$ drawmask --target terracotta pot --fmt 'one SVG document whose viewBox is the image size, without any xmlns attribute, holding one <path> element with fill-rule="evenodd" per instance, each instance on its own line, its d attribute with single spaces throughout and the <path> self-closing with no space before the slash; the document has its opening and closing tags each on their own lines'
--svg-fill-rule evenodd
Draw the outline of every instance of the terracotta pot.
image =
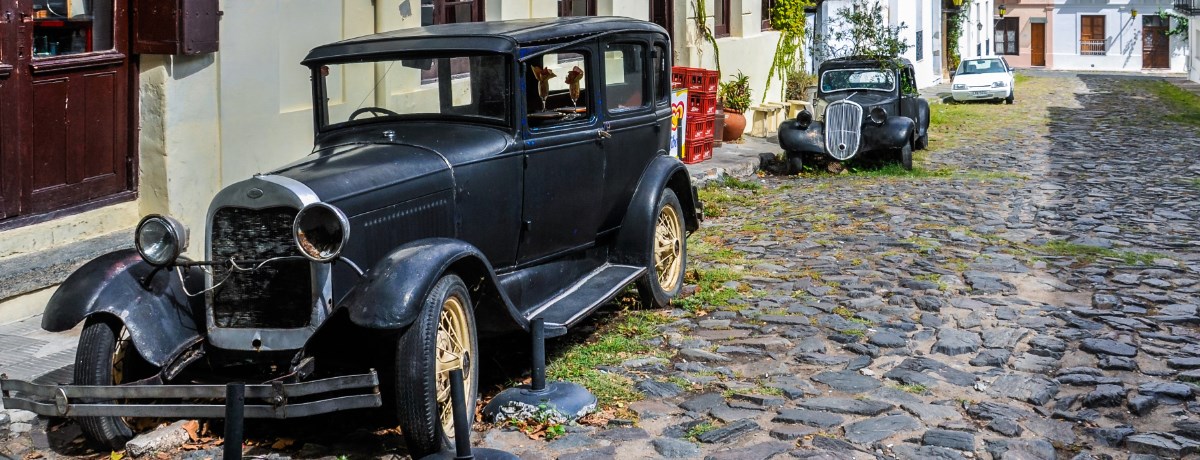
<svg viewBox="0 0 1200 460">
<path fill-rule="evenodd" d="M 722 132 L 722 139 L 727 142 L 737 140 L 741 138 L 746 126 L 746 119 L 742 112 L 726 108 L 724 111 L 725 116 L 724 121 L 724 126 Z"/>
</svg>

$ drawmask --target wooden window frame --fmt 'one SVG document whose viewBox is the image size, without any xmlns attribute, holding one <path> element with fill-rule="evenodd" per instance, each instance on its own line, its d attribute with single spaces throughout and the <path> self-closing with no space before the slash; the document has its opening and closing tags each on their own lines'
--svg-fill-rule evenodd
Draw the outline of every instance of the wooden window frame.
<svg viewBox="0 0 1200 460">
<path fill-rule="evenodd" d="M 447 12 L 450 8 L 467 4 L 472 5 L 471 10 L 471 20 L 467 22 L 481 22 L 485 20 L 485 15 L 484 0 L 432 0 L 433 10 L 433 25 L 447 24 L 446 20 Z"/>
<path fill-rule="evenodd" d="M 715 5 L 714 16 L 714 23 L 713 32 L 715 37 L 728 37 L 731 35 L 730 28 L 730 16 L 732 0 L 714 0 Z"/>
<path fill-rule="evenodd" d="M 1078 50 L 1080 55 L 1107 55 L 1106 27 L 1106 16 L 1102 15 L 1080 15 L 1080 27 L 1079 46 Z M 1097 27 L 1100 31 L 1100 35 L 1097 39 L 1094 34 Z M 1097 48 L 1096 43 L 1098 41 L 1100 46 Z M 1088 25 L 1089 20 L 1092 24 Z"/>
<path fill-rule="evenodd" d="M 996 55 L 1020 55 L 1020 18 L 1016 17 L 1006 17 L 997 21 L 994 31 L 998 34 L 1000 39 L 994 41 L 994 46 L 998 48 L 993 50 Z M 1008 32 L 1012 32 L 1012 41 L 1009 40 Z M 1010 43 L 1012 45 L 1011 52 L 1009 50 Z"/>
<path fill-rule="evenodd" d="M 761 31 L 767 31 L 774 30 L 771 23 L 771 11 L 776 0 L 761 0 Z"/>
<path fill-rule="evenodd" d="M 570 9 L 570 0 L 558 0 L 558 16 L 562 17 L 581 16 L 571 14 Z M 582 16 L 593 16 L 597 15 L 597 0 L 586 0 L 586 13 Z"/>
</svg>

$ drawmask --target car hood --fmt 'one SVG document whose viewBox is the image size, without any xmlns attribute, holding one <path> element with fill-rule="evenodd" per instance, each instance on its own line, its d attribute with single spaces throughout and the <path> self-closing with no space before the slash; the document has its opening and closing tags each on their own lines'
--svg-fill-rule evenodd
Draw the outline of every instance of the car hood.
<svg viewBox="0 0 1200 460">
<path fill-rule="evenodd" d="M 397 203 L 439 191 L 453 188 L 454 181 L 447 160 L 438 152 L 423 146 L 391 142 L 343 144 L 324 148 L 295 163 L 285 166 L 268 174 L 286 177 L 302 183 L 313 191 L 321 201 L 335 205 L 351 217 L 374 210 L 385 204 Z"/>
<path fill-rule="evenodd" d="M 997 81 L 1008 81 L 1010 76 L 1006 73 L 987 73 L 985 74 L 979 74 L 957 75 L 952 79 L 952 84 L 965 84 L 972 87 L 979 86 L 990 86 Z"/>
</svg>

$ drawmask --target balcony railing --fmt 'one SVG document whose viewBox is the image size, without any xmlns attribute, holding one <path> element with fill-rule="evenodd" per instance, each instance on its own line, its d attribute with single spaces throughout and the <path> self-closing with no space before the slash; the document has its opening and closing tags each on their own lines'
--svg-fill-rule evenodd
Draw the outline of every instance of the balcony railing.
<svg viewBox="0 0 1200 460">
<path fill-rule="evenodd" d="M 1080 44 L 1079 55 L 1106 55 L 1106 40 L 1080 40 Z"/>
<path fill-rule="evenodd" d="M 1175 10 L 1181 14 L 1190 15 L 1200 15 L 1200 0 L 1174 0 L 1173 5 Z"/>
</svg>

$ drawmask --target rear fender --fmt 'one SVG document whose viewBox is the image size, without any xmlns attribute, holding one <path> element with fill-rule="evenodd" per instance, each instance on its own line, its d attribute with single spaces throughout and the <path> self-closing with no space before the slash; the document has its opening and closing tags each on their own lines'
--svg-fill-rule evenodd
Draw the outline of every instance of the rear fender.
<svg viewBox="0 0 1200 460">
<path fill-rule="evenodd" d="M 472 293 L 477 314 L 491 320 L 506 318 L 515 322 L 521 317 L 498 285 L 492 267 L 480 250 L 464 241 L 446 238 L 429 238 L 408 243 L 395 249 L 375 264 L 338 304 L 338 308 L 346 308 L 351 322 L 363 328 L 390 330 L 402 329 L 413 323 L 419 314 L 426 295 L 443 274 L 453 272 L 459 275 Z M 514 326 L 524 326 L 520 321 Z M 483 304 L 489 307 L 481 311 Z M 482 324 L 483 317 L 476 322 Z"/>
<path fill-rule="evenodd" d="M 690 175 L 686 167 L 675 157 L 660 155 L 654 159 L 643 173 L 629 205 L 616 241 L 615 252 L 615 261 L 631 265 L 643 265 L 649 262 L 645 256 L 650 252 L 648 231 L 652 231 L 652 225 L 657 216 L 657 205 L 662 190 L 669 187 L 677 196 L 683 209 L 685 228 L 689 233 L 699 228 L 698 212 L 701 205 L 693 190 Z"/>
<path fill-rule="evenodd" d="M 127 249 L 103 255 L 85 264 L 69 276 L 58 288 L 48 303 L 42 319 L 42 328 L 53 333 L 69 330 L 88 317 L 98 314 L 109 314 L 119 319 L 125 325 L 138 352 L 146 361 L 159 367 L 164 367 L 189 346 L 199 341 L 202 333 L 196 320 L 204 309 L 204 296 L 188 297 L 174 269 L 157 268 L 146 263 L 134 249 Z M 188 268 L 186 277 L 188 292 L 200 292 L 203 288 L 203 273 L 200 268 Z"/>
</svg>

